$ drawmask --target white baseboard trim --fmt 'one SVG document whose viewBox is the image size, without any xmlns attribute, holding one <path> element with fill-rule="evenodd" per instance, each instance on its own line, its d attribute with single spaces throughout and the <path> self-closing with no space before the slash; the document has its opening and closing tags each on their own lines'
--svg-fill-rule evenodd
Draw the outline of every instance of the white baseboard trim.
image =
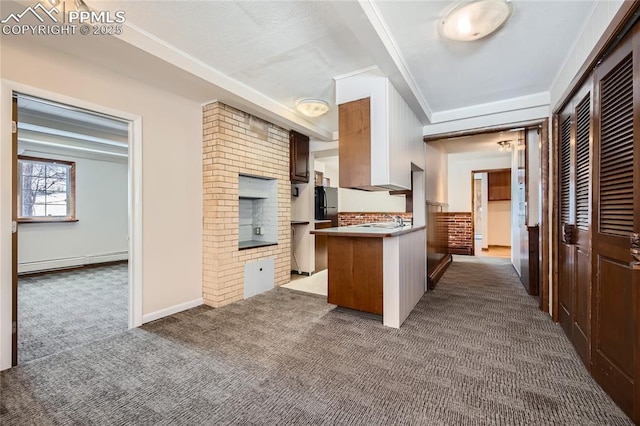
<svg viewBox="0 0 640 426">
<path fill-rule="evenodd" d="M 186 302 L 163 309 L 147 314 L 143 315 L 142 320 L 143 324 L 189 309 L 199 306 L 203 304 L 203 298 L 199 298 L 191 301 Z"/>
<path fill-rule="evenodd" d="M 18 265 L 18 274 L 25 273 L 36 272 L 60 269 L 76 267 L 80 267 L 85 265 L 110 262 L 123 260 L 127 260 L 129 255 L 127 251 L 120 252 L 101 254 L 59 259 L 20 263 Z"/>
</svg>

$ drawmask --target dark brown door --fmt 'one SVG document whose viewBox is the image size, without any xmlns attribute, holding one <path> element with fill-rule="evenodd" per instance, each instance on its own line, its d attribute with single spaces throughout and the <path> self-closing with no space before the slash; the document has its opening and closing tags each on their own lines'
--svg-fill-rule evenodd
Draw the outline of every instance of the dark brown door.
<svg viewBox="0 0 640 426">
<path fill-rule="evenodd" d="M 591 186 L 592 123 L 592 109 L 591 82 L 590 80 L 587 89 L 580 92 L 577 97 L 574 112 L 575 142 L 573 147 L 575 162 L 575 189 L 574 193 L 575 211 L 575 234 L 573 244 L 573 257 L 575 265 L 573 312 L 572 321 L 572 341 L 575 348 L 585 365 L 589 367 L 590 361 L 591 281 L 591 226 Z"/>
<path fill-rule="evenodd" d="M 17 131 L 18 115 L 18 108 L 17 97 L 14 96 L 12 100 L 12 366 L 18 365 L 18 336 L 17 332 L 18 320 L 18 259 L 17 216 L 18 176 L 18 164 L 17 160 L 18 154 L 18 135 Z"/>
<path fill-rule="evenodd" d="M 559 249 L 558 302 L 559 311 L 558 316 L 560 324 L 570 340 L 572 336 L 571 329 L 573 310 L 573 273 L 574 265 L 573 252 L 570 245 L 571 241 L 567 236 L 567 228 L 573 224 L 572 199 L 572 160 L 571 137 L 572 125 L 571 102 L 559 117 L 559 146 L 558 171 L 559 183 L 558 187 L 559 203 L 560 229 L 558 234 L 560 238 Z"/>
<path fill-rule="evenodd" d="M 560 116 L 559 185 L 561 240 L 559 244 L 559 319 L 563 329 L 588 369 L 590 364 L 591 262 L 591 189 L 592 113 L 591 79 L 589 80 L 567 105 Z"/>
<path fill-rule="evenodd" d="M 594 164 L 593 259 L 592 375 L 616 402 L 636 423 L 640 424 L 640 399 L 639 344 L 640 271 L 634 268 L 630 251 L 630 240 L 633 234 L 640 232 L 640 119 L 640 77 L 638 49 L 640 38 L 637 25 L 633 36 L 629 34 L 595 71 L 596 118 L 595 123 Z"/>
</svg>

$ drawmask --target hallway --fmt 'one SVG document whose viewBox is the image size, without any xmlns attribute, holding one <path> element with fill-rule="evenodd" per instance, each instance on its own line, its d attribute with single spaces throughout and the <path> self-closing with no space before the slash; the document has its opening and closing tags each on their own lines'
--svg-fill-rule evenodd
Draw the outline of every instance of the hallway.
<svg viewBox="0 0 640 426">
<path fill-rule="evenodd" d="M 1 373 L 0 423 L 7 425 L 30 423 L 159 424 L 329 424 L 370 425 L 393 424 L 456 425 L 628 425 L 632 424 L 590 377 L 558 325 L 537 309 L 536 299 L 526 295 L 508 259 L 457 256 L 433 292 L 426 293 L 400 330 L 385 327 L 375 318 L 329 305 L 322 296 L 281 288 L 217 309 L 202 306 L 145 325 L 137 329 L 42 359 Z"/>
</svg>

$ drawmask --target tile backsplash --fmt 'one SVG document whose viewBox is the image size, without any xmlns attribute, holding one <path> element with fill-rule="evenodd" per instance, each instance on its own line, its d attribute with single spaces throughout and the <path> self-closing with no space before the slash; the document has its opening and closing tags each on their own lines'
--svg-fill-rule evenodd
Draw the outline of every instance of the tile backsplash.
<svg viewBox="0 0 640 426">
<path fill-rule="evenodd" d="M 388 216 L 394 216 L 396 215 L 402 217 L 405 222 L 411 222 L 413 215 L 412 213 L 402 213 L 392 212 L 388 213 L 380 212 L 338 212 L 338 226 L 342 226 L 359 225 L 369 223 L 389 222 L 393 220 Z"/>
</svg>

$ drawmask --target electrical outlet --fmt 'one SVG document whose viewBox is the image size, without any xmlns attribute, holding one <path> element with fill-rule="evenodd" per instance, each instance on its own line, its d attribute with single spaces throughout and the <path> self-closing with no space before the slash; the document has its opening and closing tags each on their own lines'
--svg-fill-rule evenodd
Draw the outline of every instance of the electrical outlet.
<svg viewBox="0 0 640 426">
<path fill-rule="evenodd" d="M 262 235 L 262 228 L 260 227 L 255 227 L 254 230 L 255 235 Z"/>
</svg>

